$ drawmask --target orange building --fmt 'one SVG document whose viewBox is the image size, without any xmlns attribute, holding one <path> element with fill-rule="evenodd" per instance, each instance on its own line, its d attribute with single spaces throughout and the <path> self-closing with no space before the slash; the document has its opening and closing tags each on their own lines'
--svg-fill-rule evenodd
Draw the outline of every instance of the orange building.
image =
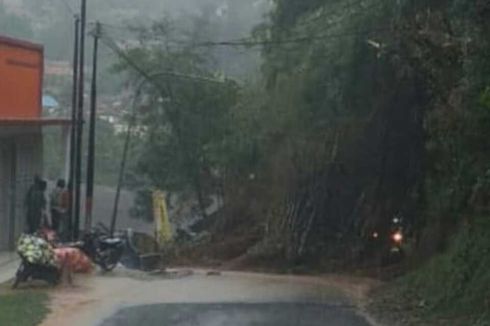
<svg viewBox="0 0 490 326">
<path fill-rule="evenodd" d="M 69 119 L 42 119 L 43 51 L 43 46 L 6 37 L 0 35 L 0 250 L 13 249 L 17 237 L 24 230 L 25 220 L 24 198 L 28 188 L 32 182 L 34 175 L 43 175 L 43 146 L 42 129 L 46 126 L 69 126 Z"/>
</svg>

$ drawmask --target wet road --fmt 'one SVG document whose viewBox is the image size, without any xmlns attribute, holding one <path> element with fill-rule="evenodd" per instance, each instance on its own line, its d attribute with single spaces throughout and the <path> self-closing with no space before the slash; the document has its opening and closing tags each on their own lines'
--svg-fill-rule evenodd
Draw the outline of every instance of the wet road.
<svg viewBox="0 0 490 326">
<path fill-rule="evenodd" d="M 260 326 L 297 326 L 301 325 L 314 326 L 323 326 L 327 325 L 338 326 L 368 326 L 368 323 L 354 312 L 353 308 L 311 303 L 264 303 L 260 304 L 187 304 L 155 305 L 135 307 L 124 309 L 102 323 L 101 326 L 131 326 L 135 325 L 156 326 L 168 325 L 177 326 Z"/>
<path fill-rule="evenodd" d="M 205 271 L 195 270 L 193 274 L 177 277 L 152 276 L 125 270 L 116 270 L 115 273 L 85 277 L 78 276 L 75 280 L 76 288 L 62 287 L 53 290 L 51 313 L 41 326 L 69 325 L 76 326 L 216 326 L 224 325 L 249 326 L 296 326 L 300 325 L 365 326 L 370 325 L 356 310 L 354 303 L 359 301 L 368 286 L 364 280 L 355 280 L 338 277 L 301 277 L 229 272 L 218 275 L 208 275 Z"/>
</svg>

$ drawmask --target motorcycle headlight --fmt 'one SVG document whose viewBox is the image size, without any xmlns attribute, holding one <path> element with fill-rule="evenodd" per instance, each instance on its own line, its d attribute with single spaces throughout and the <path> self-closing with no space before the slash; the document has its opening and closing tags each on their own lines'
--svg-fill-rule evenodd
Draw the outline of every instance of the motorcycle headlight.
<svg viewBox="0 0 490 326">
<path fill-rule="evenodd" d="M 397 232 L 392 235 L 393 242 L 394 240 L 397 243 L 401 243 L 403 240 L 403 234 L 401 232 Z"/>
</svg>

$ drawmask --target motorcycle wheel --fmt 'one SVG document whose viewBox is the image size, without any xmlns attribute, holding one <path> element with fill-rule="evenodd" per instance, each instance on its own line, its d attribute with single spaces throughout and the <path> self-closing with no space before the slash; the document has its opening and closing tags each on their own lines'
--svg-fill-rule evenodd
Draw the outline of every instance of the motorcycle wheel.
<svg viewBox="0 0 490 326">
<path fill-rule="evenodd" d="M 16 273 L 15 279 L 12 285 L 12 289 L 16 289 L 21 282 L 24 281 L 25 277 L 24 272 L 25 274 L 25 267 L 24 263 L 21 263 Z"/>
<path fill-rule="evenodd" d="M 117 265 L 117 263 L 113 263 L 109 262 L 108 263 L 104 262 L 101 262 L 100 266 L 103 270 L 105 272 L 110 272 L 115 269 L 115 268 Z"/>
<path fill-rule="evenodd" d="M 114 270 L 117 265 L 118 264 L 122 254 L 122 250 L 118 249 L 114 249 L 107 251 L 104 256 L 100 257 L 99 258 L 99 265 L 102 269 L 103 271 L 108 272 Z"/>
<path fill-rule="evenodd" d="M 61 271 L 54 269 L 49 273 L 47 280 L 47 281 L 52 287 L 56 286 L 60 283 L 61 279 Z"/>
<path fill-rule="evenodd" d="M 54 287 L 58 285 L 60 281 L 60 277 L 59 279 L 58 276 L 54 276 L 52 277 L 48 280 L 48 284 Z"/>
<path fill-rule="evenodd" d="M 12 289 L 17 289 L 17 288 L 21 281 L 19 277 L 16 277 L 12 285 Z"/>
</svg>

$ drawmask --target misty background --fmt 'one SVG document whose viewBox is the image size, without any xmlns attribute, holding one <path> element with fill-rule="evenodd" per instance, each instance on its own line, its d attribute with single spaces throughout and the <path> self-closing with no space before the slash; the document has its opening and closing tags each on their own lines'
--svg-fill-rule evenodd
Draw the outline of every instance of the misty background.
<svg viewBox="0 0 490 326">
<path fill-rule="evenodd" d="M 129 0 L 93 0 L 88 2 L 87 12 L 88 22 L 87 31 L 92 30 L 94 21 L 99 21 L 105 25 L 105 32 L 116 40 L 128 42 L 132 39 L 136 40 L 137 34 L 128 32 L 128 27 L 143 26 L 149 26 L 154 22 L 165 20 L 171 20 L 175 26 L 193 28 L 191 22 L 199 22 L 198 28 L 201 34 L 202 40 L 211 41 L 231 40 L 250 36 L 252 29 L 263 21 L 264 17 L 271 7 L 271 0 L 253 0 L 247 1 L 229 0 L 141 0 L 136 2 Z M 4 34 L 41 43 L 45 46 L 46 60 L 72 60 L 73 26 L 73 15 L 79 12 L 80 0 L 51 0 L 47 1 L 29 0 L 1 0 L 0 5 L 0 31 Z M 218 58 L 224 70 L 228 74 L 243 76 L 246 72 L 250 72 L 253 65 L 257 66 L 257 51 L 246 51 L 235 49 L 217 49 Z M 90 64 L 90 56 L 87 56 L 87 64 Z M 88 39 L 87 50 L 91 43 Z"/>
<path fill-rule="evenodd" d="M 93 30 L 95 21 L 101 21 L 104 36 L 124 50 L 139 46 L 143 30 L 162 25 L 168 26 L 177 39 L 187 42 L 191 39 L 195 41 L 208 42 L 243 39 L 250 36 L 253 29 L 264 21 L 272 5 L 271 0 L 255 0 L 251 1 L 235 0 L 89 0 L 87 4 L 87 36 Z M 1 0 L 0 5 L 0 34 L 44 44 L 45 65 L 44 94 L 53 97 L 60 105 L 55 108 L 45 108 L 44 115 L 69 117 L 71 108 L 74 15 L 80 13 L 80 0 Z M 116 183 L 118 170 L 113 167 L 119 162 L 122 155 L 122 140 L 126 124 L 124 117 L 128 108 L 124 105 L 132 95 L 127 74 L 114 72 L 114 66 L 120 63 L 120 59 L 113 51 L 103 44 L 99 49 L 97 145 L 96 166 L 96 183 L 113 187 Z M 204 49 L 211 70 L 244 82 L 255 79 L 260 72 L 260 49 L 225 47 L 214 47 L 209 49 Z M 63 149 L 61 132 L 55 129 L 45 128 L 45 176 L 53 180 L 63 175 Z M 93 38 L 89 36 L 86 40 L 86 63 L 85 96 L 88 102 L 91 78 L 92 50 Z"/>
</svg>

